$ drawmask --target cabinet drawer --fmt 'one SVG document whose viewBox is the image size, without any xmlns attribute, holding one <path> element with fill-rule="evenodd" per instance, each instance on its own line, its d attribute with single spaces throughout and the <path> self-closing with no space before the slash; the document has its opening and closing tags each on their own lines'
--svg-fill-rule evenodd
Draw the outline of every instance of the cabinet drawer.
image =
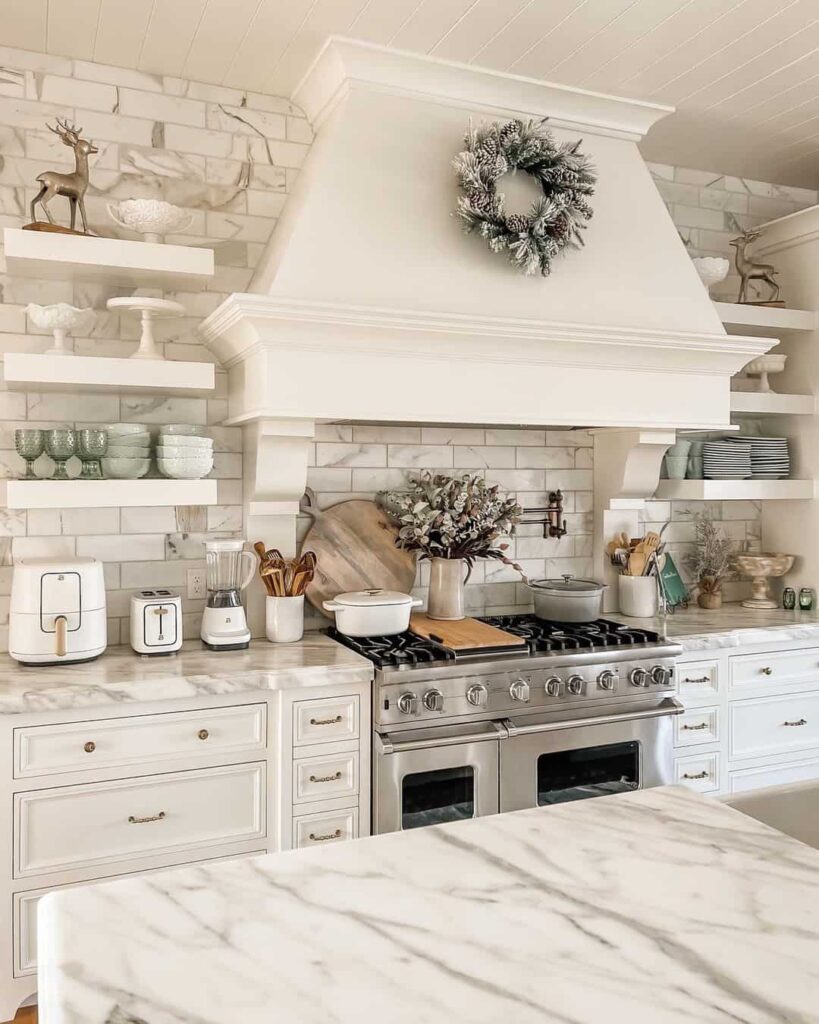
<svg viewBox="0 0 819 1024">
<path fill-rule="evenodd" d="M 709 793 L 719 791 L 719 755 L 716 751 L 709 753 L 695 756 L 676 759 L 674 763 L 674 781 L 700 793 Z"/>
<path fill-rule="evenodd" d="M 359 698 L 356 694 L 337 698 L 296 702 L 293 707 L 293 746 L 300 746 L 359 738 Z"/>
<path fill-rule="evenodd" d="M 719 663 L 715 661 L 708 662 L 695 662 L 678 665 L 676 671 L 678 683 L 678 691 L 686 707 L 705 704 L 713 704 L 719 699 Z"/>
<path fill-rule="evenodd" d="M 266 704 L 255 704 L 176 713 L 170 713 L 14 729 L 14 754 L 15 777 L 33 777 L 59 773 L 112 767 L 143 766 L 153 761 L 184 757 L 261 752 L 266 747 Z"/>
<path fill-rule="evenodd" d="M 819 779 L 819 759 L 809 762 L 775 767 L 757 768 L 734 771 L 728 773 L 728 788 L 730 793 L 740 793 L 766 787 L 783 785 Z"/>
<path fill-rule="evenodd" d="M 780 697 L 765 697 L 734 702 L 730 706 L 730 758 L 736 759 L 772 755 L 819 746 L 819 693 L 811 692 Z"/>
<path fill-rule="evenodd" d="M 337 799 L 341 797 L 357 795 L 359 787 L 358 773 L 359 753 L 355 751 L 326 757 L 316 757 L 293 761 L 293 804 L 322 800 Z"/>
<path fill-rule="evenodd" d="M 674 747 L 683 747 L 699 745 L 715 742 L 719 739 L 719 709 L 715 707 L 704 707 L 689 710 L 675 718 L 674 731 Z"/>
<path fill-rule="evenodd" d="M 14 818 L 15 877 L 86 867 L 114 861 L 259 838 L 265 836 L 265 764 L 257 763 L 206 769 L 16 794 Z"/>
<path fill-rule="evenodd" d="M 292 826 L 293 846 L 298 849 L 326 845 L 356 838 L 359 834 L 358 808 L 354 807 L 337 811 L 294 817 Z"/>
<path fill-rule="evenodd" d="M 779 651 L 766 654 L 735 656 L 730 659 L 730 684 L 732 690 L 746 690 L 774 685 L 806 683 L 815 680 L 819 683 L 819 649 L 813 648 L 799 651 Z"/>
</svg>

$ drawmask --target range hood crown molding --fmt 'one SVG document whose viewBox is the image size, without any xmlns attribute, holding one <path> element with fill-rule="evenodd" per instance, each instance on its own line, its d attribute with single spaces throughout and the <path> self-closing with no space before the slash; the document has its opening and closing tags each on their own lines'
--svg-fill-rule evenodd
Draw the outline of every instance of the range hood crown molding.
<svg viewBox="0 0 819 1024">
<path fill-rule="evenodd" d="M 674 107 L 587 90 L 430 57 L 338 36 L 330 36 L 290 97 L 307 115 L 314 126 L 320 126 L 338 101 L 351 89 L 370 89 L 419 98 L 431 102 L 482 110 L 489 116 L 547 117 L 552 127 L 563 127 L 639 141 L 657 121 L 674 111 Z"/>
</svg>

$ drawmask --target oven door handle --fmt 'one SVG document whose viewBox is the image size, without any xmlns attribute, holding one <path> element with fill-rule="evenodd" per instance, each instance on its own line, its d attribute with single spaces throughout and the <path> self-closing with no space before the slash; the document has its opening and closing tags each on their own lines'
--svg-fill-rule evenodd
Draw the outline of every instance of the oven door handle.
<svg viewBox="0 0 819 1024">
<path fill-rule="evenodd" d="M 685 710 L 684 706 L 673 697 L 667 697 L 658 705 L 650 709 L 644 710 L 564 721 L 541 723 L 529 725 L 525 724 L 520 725 L 510 720 L 504 720 L 504 724 L 508 730 L 511 737 L 521 736 L 545 732 L 597 725 L 618 724 L 622 723 L 682 714 Z"/>
<path fill-rule="evenodd" d="M 411 739 L 402 739 L 390 734 L 377 734 L 381 744 L 381 753 L 389 754 L 447 746 L 463 745 L 479 742 L 492 741 L 496 742 L 507 737 L 508 733 L 501 723 L 490 721 L 470 732 L 452 731 L 445 729 L 430 729 L 424 737 L 416 735 Z"/>
</svg>

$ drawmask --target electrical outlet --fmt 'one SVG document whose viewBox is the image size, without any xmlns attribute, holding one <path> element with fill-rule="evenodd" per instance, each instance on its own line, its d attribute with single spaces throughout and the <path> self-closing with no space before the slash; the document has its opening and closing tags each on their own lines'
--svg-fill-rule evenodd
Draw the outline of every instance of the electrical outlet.
<svg viewBox="0 0 819 1024">
<path fill-rule="evenodd" d="M 204 569 L 189 569 L 187 572 L 187 599 L 204 599 L 206 595 L 206 573 Z"/>
</svg>

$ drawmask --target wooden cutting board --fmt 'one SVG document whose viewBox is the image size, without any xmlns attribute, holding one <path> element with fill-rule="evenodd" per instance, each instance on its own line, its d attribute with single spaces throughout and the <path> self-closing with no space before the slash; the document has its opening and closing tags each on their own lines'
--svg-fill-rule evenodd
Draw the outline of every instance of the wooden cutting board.
<svg viewBox="0 0 819 1024">
<path fill-rule="evenodd" d="M 411 615 L 410 630 L 418 635 L 438 643 L 454 651 L 476 650 L 487 650 L 497 648 L 511 648 L 525 646 L 525 640 L 490 625 L 471 618 L 455 621 L 435 620 L 421 613 Z"/>
<path fill-rule="evenodd" d="M 349 499 L 321 512 L 307 493 L 310 501 L 302 503 L 302 511 L 312 517 L 314 521 L 303 542 L 301 551 L 313 550 L 317 557 L 316 575 L 305 593 L 310 603 L 328 617 L 333 615 L 322 610 L 322 602 L 345 592 L 375 589 L 383 589 L 409 593 L 414 584 L 416 573 L 416 554 L 395 546 L 397 531 L 380 508 L 373 501 Z"/>
</svg>

